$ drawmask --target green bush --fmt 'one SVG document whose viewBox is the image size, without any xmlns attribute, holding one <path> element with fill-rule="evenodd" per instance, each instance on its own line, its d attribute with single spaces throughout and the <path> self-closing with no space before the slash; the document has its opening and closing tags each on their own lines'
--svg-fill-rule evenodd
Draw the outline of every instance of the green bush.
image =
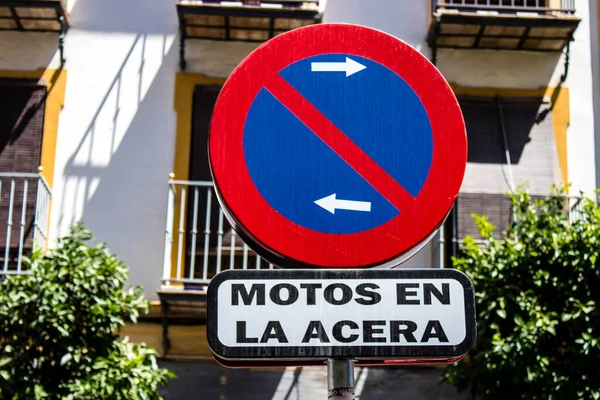
<svg viewBox="0 0 600 400">
<path fill-rule="evenodd" d="M 454 267 L 465 272 L 472 280 L 476 289 L 478 338 L 476 344 L 466 359 L 447 368 L 443 378 L 460 389 L 469 391 L 473 399 L 549 399 L 560 400 L 600 398 L 600 309 L 596 307 L 600 294 L 600 270 L 598 266 L 598 255 L 600 248 L 600 210 L 592 200 L 583 200 L 578 219 L 571 222 L 566 208 L 563 190 L 553 189 L 552 195 L 535 202 L 523 189 L 511 196 L 515 219 L 499 241 L 492 237 L 493 226 L 483 217 L 474 216 L 484 238 L 489 240 L 489 245 L 478 246 L 472 238 L 466 238 L 462 255 L 454 259 Z"/>
<path fill-rule="evenodd" d="M 135 323 L 140 312 L 147 312 L 148 304 L 139 287 L 125 289 L 124 284 L 128 275 L 128 269 L 102 245 L 94 242 L 91 233 L 80 224 L 73 227 L 69 235 L 59 240 L 58 246 L 46 255 L 36 251 L 28 262 L 32 267 L 29 275 L 7 277 L 0 285 L 0 399 L 159 399 L 158 389 L 173 374 L 157 366 L 154 352 L 143 345 L 132 344 L 127 341 L 120 341 L 118 331 L 127 323 Z"/>
</svg>

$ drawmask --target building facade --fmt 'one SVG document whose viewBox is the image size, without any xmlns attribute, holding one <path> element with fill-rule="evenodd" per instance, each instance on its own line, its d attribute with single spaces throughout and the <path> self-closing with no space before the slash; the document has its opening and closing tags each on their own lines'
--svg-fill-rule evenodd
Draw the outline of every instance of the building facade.
<svg viewBox="0 0 600 400">
<path fill-rule="evenodd" d="M 477 234 L 469 214 L 486 214 L 501 229 L 511 220 L 506 193 L 527 181 L 532 195 L 546 195 L 553 184 L 571 183 L 571 194 L 594 194 L 600 175 L 596 139 L 600 114 L 599 99 L 598 5 L 596 0 L 273 0 L 234 2 L 186 0 L 0 0 L 0 100 L 4 111 L 0 116 L 1 147 L 0 152 L 0 253 L 0 274 L 24 273 L 21 259 L 34 245 L 51 246 L 79 219 L 131 268 L 130 283 L 141 285 L 154 306 L 147 320 L 125 332 L 156 346 L 160 353 L 176 358 L 210 357 L 203 328 L 205 286 L 216 272 L 230 268 L 275 268 L 242 243 L 221 213 L 211 186 L 206 150 L 206 141 L 212 108 L 222 85 L 239 62 L 265 40 L 287 30 L 310 24 L 337 22 L 361 24 L 385 31 L 407 42 L 431 60 L 450 83 L 460 103 L 467 127 L 469 146 L 467 171 L 457 204 L 438 235 L 402 267 L 447 267 L 464 234 Z"/>
</svg>

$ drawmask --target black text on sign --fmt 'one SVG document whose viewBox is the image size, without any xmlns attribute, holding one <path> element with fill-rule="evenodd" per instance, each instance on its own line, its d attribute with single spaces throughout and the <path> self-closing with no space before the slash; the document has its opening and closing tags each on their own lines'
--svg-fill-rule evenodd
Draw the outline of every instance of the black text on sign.
<svg viewBox="0 0 600 400">
<path fill-rule="evenodd" d="M 282 270 L 262 271 L 227 271 L 214 278 L 209 288 L 208 312 L 209 320 L 209 343 L 216 356 L 226 359 L 323 359 L 329 357 L 349 357 L 368 359 L 400 358 L 413 359 L 442 358 L 454 359 L 467 353 L 475 338 L 473 286 L 466 276 L 454 270 L 408 270 L 320 271 L 316 270 L 286 271 Z"/>
</svg>

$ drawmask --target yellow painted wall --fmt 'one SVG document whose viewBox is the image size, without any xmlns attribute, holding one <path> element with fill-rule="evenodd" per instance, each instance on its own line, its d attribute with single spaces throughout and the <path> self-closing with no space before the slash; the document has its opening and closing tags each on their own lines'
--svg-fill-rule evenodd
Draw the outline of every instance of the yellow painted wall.
<svg viewBox="0 0 600 400">
<path fill-rule="evenodd" d="M 178 73 L 176 76 L 174 98 L 174 109 L 177 115 L 176 122 L 176 129 L 175 150 L 173 171 L 174 179 L 179 180 L 189 180 L 190 151 L 192 130 L 193 106 L 193 95 L 196 86 L 201 85 L 211 86 L 212 85 L 222 86 L 225 82 L 225 78 L 211 78 L 201 74 L 196 74 Z M 180 197 L 176 197 L 174 211 L 174 224 L 172 232 L 178 232 L 179 219 L 180 213 L 186 211 L 181 209 Z M 172 249 L 176 249 L 181 245 L 185 250 L 185 236 L 180 244 L 178 235 L 174 235 L 172 245 Z M 171 276 L 176 276 L 177 252 L 172 250 L 172 263 Z"/>
<path fill-rule="evenodd" d="M 192 125 L 193 103 L 193 95 L 195 87 L 199 85 L 217 85 L 221 86 L 225 83 L 225 79 L 221 78 L 210 78 L 202 74 L 195 74 L 177 73 L 175 82 L 174 107 L 177 114 L 177 119 L 175 149 L 175 158 L 173 172 L 176 180 L 187 180 L 189 175 L 190 150 Z"/>
<path fill-rule="evenodd" d="M 199 359 L 212 360 L 213 358 L 206 339 L 206 325 L 175 325 L 169 324 L 169 330 L 170 348 L 167 357 L 178 359 Z M 155 348 L 155 349 L 160 356 L 164 356 L 162 342 L 162 326 L 160 323 L 143 322 L 131 325 L 126 325 L 121 332 L 121 338 L 128 336 L 131 342 L 140 343 L 144 343 Z"/>
</svg>

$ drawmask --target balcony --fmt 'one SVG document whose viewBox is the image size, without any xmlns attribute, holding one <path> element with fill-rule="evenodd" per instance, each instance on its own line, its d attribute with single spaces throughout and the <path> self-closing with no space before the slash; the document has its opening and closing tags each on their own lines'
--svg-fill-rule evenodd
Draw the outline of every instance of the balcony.
<svg viewBox="0 0 600 400">
<path fill-rule="evenodd" d="M 68 24 L 66 9 L 66 0 L 0 0 L 0 30 L 12 30 L 42 32 L 55 32 L 60 33 L 64 29 L 63 25 Z"/>
<path fill-rule="evenodd" d="M 207 288 L 212 278 L 221 271 L 228 269 L 273 269 L 274 265 L 267 262 L 250 249 L 237 235 L 227 221 L 217 201 L 211 181 L 186 181 L 170 180 L 169 186 L 164 248 L 162 283 L 158 293 L 160 299 L 163 328 L 163 356 L 167 354 L 170 348 L 169 327 L 176 319 L 203 321 L 205 317 Z"/>
<path fill-rule="evenodd" d="M 180 62 L 181 68 L 185 70 L 185 40 L 190 39 L 197 39 L 230 41 L 263 42 L 279 34 L 296 28 L 321 22 L 321 14 L 319 10 L 319 0 L 247 0 L 237 1 L 203 0 L 179 0 L 177 11 L 179 21 L 181 58 Z"/>
<path fill-rule="evenodd" d="M 513 50 L 547 52 L 561 52 L 573 38 L 574 33 L 580 21 L 575 15 L 575 0 L 432 0 L 432 15 L 428 36 L 428 43 L 433 49 L 444 48 Z"/>
<path fill-rule="evenodd" d="M 67 0 L 0 0 L 0 31 L 47 32 L 54 32 L 58 34 L 58 46 L 60 53 L 61 64 L 64 64 L 64 36 L 69 26 L 69 22 L 67 14 Z"/>
<path fill-rule="evenodd" d="M 34 248 L 46 249 L 50 207 L 51 191 L 46 181 L 42 175 L 37 173 L 14 173 L 0 173 L 0 276 L 24 274 L 28 272 L 27 265 L 23 262 L 23 258 L 29 256 Z"/>
<path fill-rule="evenodd" d="M 213 276 L 225 269 L 274 269 L 273 265 L 261 258 L 242 241 L 228 223 L 217 201 L 211 181 L 184 181 L 170 180 L 169 185 L 168 204 L 165 237 L 165 248 L 163 264 L 162 291 L 204 291 Z"/>
<path fill-rule="evenodd" d="M 245 244 L 228 223 L 217 201 L 212 181 L 194 181 L 170 180 L 168 186 L 168 197 L 164 244 L 162 284 L 158 292 L 160 299 L 163 326 L 162 335 L 162 355 L 166 356 L 170 349 L 169 328 L 177 319 L 183 324 L 197 323 L 204 324 L 206 317 L 206 307 L 207 287 L 213 277 L 222 270 L 263 269 L 275 269 L 274 265 L 263 259 Z M 457 255 L 466 234 L 478 236 L 470 217 L 471 211 L 486 214 L 489 210 L 488 198 L 482 197 L 480 208 L 469 206 L 468 200 L 463 203 L 460 195 L 456 207 L 460 217 L 455 210 L 447 220 L 444 228 L 447 234 L 438 239 L 437 246 L 443 259 L 438 266 L 445 267 L 452 266 L 450 256 Z M 571 221 L 581 219 L 583 214 L 581 197 L 566 198 L 565 210 Z M 497 206 L 506 208 L 501 214 L 502 219 L 490 219 L 504 230 L 512 219 L 510 204 L 507 198 Z M 480 244 L 485 245 L 486 241 L 478 240 Z"/>
<path fill-rule="evenodd" d="M 207 286 L 216 274 L 227 269 L 275 269 L 274 265 L 265 260 L 248 247 L 231 227 L 216 199 L 212 181 L 195 181 L 169 180 L 167 215 L 165 234 L 162 283 L 159 293 L 166 294 L 187 293 L 191 295 L 205 295 Z M 465 235 L 479 237 L 479 231 L 472 220 L 471 213 L 487 215 L 490 221 L 497 226 L 496 235 L 506 230 L 514 218 L 509 197 L 503 194 L 462 194 L 458 197 L 454 210 L 446 222 L 456 226 L 449 230 L 453 236 L 449 239 L 454 244 L 462 244 Z M 583 210 L 583 198 L 578 196 L 566 196 L 565 201 L 565 211 L 571 222 L 581 219 Z M 532 195 L 534 201 L 543 197 Z"/>
</svg>

